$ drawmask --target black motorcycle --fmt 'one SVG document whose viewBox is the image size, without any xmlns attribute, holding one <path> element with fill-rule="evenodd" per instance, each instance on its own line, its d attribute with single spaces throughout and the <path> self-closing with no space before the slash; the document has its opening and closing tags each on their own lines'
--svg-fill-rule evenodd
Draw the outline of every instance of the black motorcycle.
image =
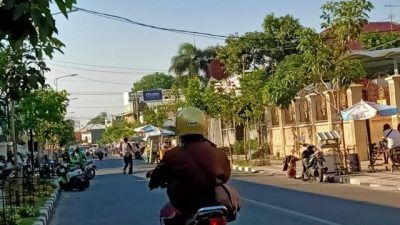
<svg viewBox="0 0 400 225">
<path fill-rule="evenodd" d="M 326 166 L 324 156 L 322 151 L 315 151 L 308 159 L 304 160 L 303 161 L 303 167 L 302 180 L 304 181 L 313 182 L 314 180 L 318 180 L 319 182 L 323 182 L 324 173 L 325 175 L 328 169 Z"/>
<path fill-rule="evenodd" d="M 187 217 L 188 216 L 184 216 L 180 218 L 179 216 L 175 216 L 174 218 L 161 218 L 161 220 L 162 224 L 169 225 L 227 225 L 227 211 L 226 207 L 222 206 L 213 206 L 209 207 L 206 207 L 199 209 L 197 213 L 195 215 Z"/>
<path fill-rule="evenodd" d="M 104 158 L 104 152 L 100 150 L 96 152 L 97 157 L 100 161 L 101 160 Z"/>
</svg>

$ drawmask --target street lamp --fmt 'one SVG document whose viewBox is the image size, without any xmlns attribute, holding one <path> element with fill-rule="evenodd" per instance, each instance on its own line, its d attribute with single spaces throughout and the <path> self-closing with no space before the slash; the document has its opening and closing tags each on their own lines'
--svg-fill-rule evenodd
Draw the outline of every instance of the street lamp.
<svg viewBox="0 0 400 225">
<path fill-rule="evenodd" d="M 58 79 L 60 79 L 68 77 L 73 77 L 79 75 L 77 74 L 68 74 L 70 75 L 61 76 L 54 79 L 54 83 L 56 88 L 56 91 L 58 91 L 58 87 L 57 83 Z"/>
</svg>

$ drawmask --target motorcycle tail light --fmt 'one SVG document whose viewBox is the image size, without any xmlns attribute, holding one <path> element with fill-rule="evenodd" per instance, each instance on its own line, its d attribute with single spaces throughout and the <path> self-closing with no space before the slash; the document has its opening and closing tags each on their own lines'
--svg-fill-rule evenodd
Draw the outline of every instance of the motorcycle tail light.
<svg viewBox="0 0 400 225">
<path fill-rule="evenodd" d="M 210 218 L 209 220 L 209 224 L 212 225 L 226 225 L 227 223 L 226 219 L 222 218 Z"/>
</svg>

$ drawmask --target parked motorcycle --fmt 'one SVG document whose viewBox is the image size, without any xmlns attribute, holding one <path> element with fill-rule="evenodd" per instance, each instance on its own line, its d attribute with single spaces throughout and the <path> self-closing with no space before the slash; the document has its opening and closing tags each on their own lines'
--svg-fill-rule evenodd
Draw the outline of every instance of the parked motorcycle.
<svg viewBox="0 0 400 225">
<path fill-rule="evenodd" d="M 78 167 L 70 167 L 67 163 L 63 162 L 59 166 L 57 170 L 57 174 L 59 177 L 59 185 L 61 190 L 68 191 L 75 189 L 82 191 L 90 186 L 90 182 L 88 178 L 83 174 L 82 170 Z"/>
<path fill-rule="evenodd" d="M 104 158 L 104 152 L 102 150 L 98 150 L 96 153 L 98 159 L 101 160 Z"/>
<path fill-rule="evenodd" d="M 320 151 L 316 150 L 306 161 L 305 163 L 303 160 L 303 164 L 304 168 L 303 170 L 302 177 L 303 181 L 307 181 L 312 182 L 317 179 L 320 183 L 321 182 L 323 181 L 324 173 L 325 175 L 328 169 L 326 166 L 324 156 L 322 151 Z"/>
<path fill-rule="evenodd" d="M 50 159 L 46 157 L 45 158 L 41 166 L 39 173 L 40 177 L 44 178 L 48 178 L 48 179 L 55 175 L 56 175 L 56 168 L 57 166 L 54 160 Z"/>
<path fill-rule="evenodd" d="M 85 176 L 90 180 L 94 178 L 96 174 L 96 171 L 97 167 L 94 160 L 91 160 L 86 162 L 81 165 L 81 168 Z"/>
<path fill-rule="evenodd" d="M 15 167 L 12 166 L 11 163 L 7 162 L 5 156 L 1 155 L 0 158 L 0 179 L 1 181 L 5 181 L 7 178 L 11 176 L 14 171 L 15 173 Z"/>
<path fill-rule="evenodd" d="M 213 206 L 211 207 L 205 207 L 198 210 L 198 211 L 195 215 L 191 216 L 187 219 L 183 219 L 178 216 L 171 219 L 172 218 L 161 218 L 162 224 L 169 225 L 226 225 L 227 223 L 227 211 L 226 207 L 222 206 Z"/>
</svg>

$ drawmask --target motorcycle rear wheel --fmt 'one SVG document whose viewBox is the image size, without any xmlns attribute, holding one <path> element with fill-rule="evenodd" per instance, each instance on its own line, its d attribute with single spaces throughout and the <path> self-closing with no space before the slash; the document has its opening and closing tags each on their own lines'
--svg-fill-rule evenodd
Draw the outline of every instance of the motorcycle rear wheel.
<svg viewBox="0 0 400 225">
<path fill-rule="evenodd" d="M 303 182 L 304 180 L 305 182 L 310 180 L 310 177 L 308 173 L 303 171 L 302 174 L 301 179 L 302 177 Z"/>
<path fill-rule="evenodd" d="M 89 179 L 93 179 L 94 178 L 96 173 L 94 169 L 92 168 L 91 168 L 86 171 L 85 172 L 85 176 Z"/>
</svg>

